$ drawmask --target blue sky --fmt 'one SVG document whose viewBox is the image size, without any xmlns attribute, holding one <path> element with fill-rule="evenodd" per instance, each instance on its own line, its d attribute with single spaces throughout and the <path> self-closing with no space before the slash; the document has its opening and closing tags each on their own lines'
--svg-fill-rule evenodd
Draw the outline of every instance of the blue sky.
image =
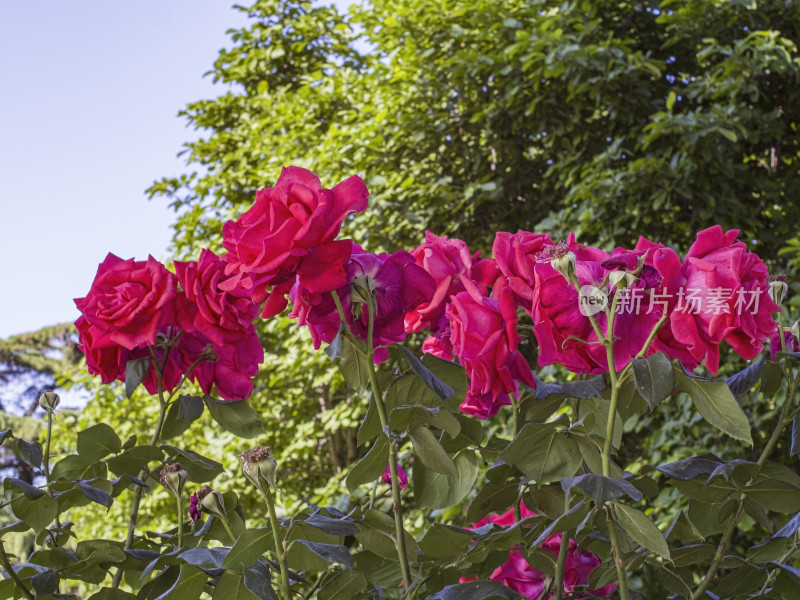
<svg viewBox="0 0 800 600">
<path fill-rule="evenodd" d="M 0 5 L 0 199 L 2 210 L 0 238 L 0 338 L 49 325 L 73 320 L 79 316 L 71 299 L 86 295 L 98 265 L 109 251 L 125 258 L 165 257 L 171 234 L 169 226 L 175 217 L 163 199 L 148 201 L 143 191 L 157 178 L 182 173 L 184 161 L 176 156 L 184 142 L 198 135 L 175 115 L 189 102 L 215 96 L 226 90 L 202 75 L 210 69 L 219 49 L 231 45 L 226 29 L 243 25 L 247 19 L 226 0 L 142 0 L 131 2 L 40 0 L 1 0 Z"/>
</svg>

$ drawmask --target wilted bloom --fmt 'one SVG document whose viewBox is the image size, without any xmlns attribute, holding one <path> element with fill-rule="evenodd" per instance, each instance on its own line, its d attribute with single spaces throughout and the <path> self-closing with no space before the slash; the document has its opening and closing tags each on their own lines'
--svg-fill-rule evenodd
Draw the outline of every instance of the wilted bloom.
<svg viewBox="0 0 800 600">
<path fill-rule="evenodd" d="M 212 488 L 205 484 L 201 489 L 194 493 L 190 498 L 189 514 L 194 524 L 201 519 L 201 503 L 206 496 L 212 492 Z"/>
<path fill-rule="evenodd" d="M 270 447 L 262 446 L 257 446 L 249 450 L 242 452 L 239 457 L 243 464 L 242 468 L 245 475 L 257 488 L 266 493 L 268 489 L 265 484 L 276 489 L 276 473 L 277 465 L 276 461 L 272 455 Z"/>
<path fill-rule="evenodd" d="M 402 467 L 398 463 L 397 467 L 399 484 L 400 489 L 405 488 L 408 484 L 408 478 L 406 473 Z M 385 484 L 391 485 L 391 470 L 390 465 L 387 464 L 387 466 L 384 472 L 381 477 L 381 481 Z"/>
<path fill-rule="evenodd" d="M 188 473 L 183 468 L 181 463 L 173 463 L 162 468 L 159 481 L 162 485 L 173 492 L 177 496 L 181 496 L 185 483 L 188 477 Z"/>
</svg>

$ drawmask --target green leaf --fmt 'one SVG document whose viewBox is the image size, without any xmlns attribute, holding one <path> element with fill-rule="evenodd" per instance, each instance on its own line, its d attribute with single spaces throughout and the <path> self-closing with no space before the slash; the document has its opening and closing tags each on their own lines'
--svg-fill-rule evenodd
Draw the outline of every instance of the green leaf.
<svg viewBox="0 0 800 600">
<path fill-rule="evenodd" d="M 404 431 L 420 424 L 427 424 L 438 429 L 446 431 L 452 439 L 459 435 L 461 428 L 460 421 L 445 407 L 437 407 L 431 408 L 419 405 L 406 406 L 398 406 L 392 409 L 389 416 L 389 426 L 392 431 Z"/>
<path fill-rule="evenodd" d="M 180 462 L 188 474 L 188 479 L 196 483 L 202 483 L 213 480 L 215 477 L 224 471 L 224 467 L 218 462 L 188 450 L 183 450 L 167 444 L 162 444 L 159 446 Z"/>
<path fill-rule="evenodd" d="M 45 495 L 45 492 L 41 489 L 16 478 L 7 478 L 3 480 L 4 489 L 8 490 L 10 486 L 24 493 L 25 497 L 31 500 L 35 500 L 40 497 Z"/>
<path fill-rule="evenodd" d="M 345 380 L 352 389 L 358 394 L 363 396 L 371 386 L 368 368 L 366 347 L 363 341 L 359 340 L 355 340 L 349 336 L 342 336 L 341 353 L 338 360 L 340 369 Z"/>
<path fill-rule="evenodd" d="M 13 434 L 11 430 L 10 429 L 8 430 L 4 430 L 0 431 L 0 445 L 2 445 L 6 439 L 11 438 L 13 438 Z"/>
<path fill-rule="evenodd" d="M 88 463 L 93 462 L 111 454 L 116 454 L 120 452 L 122 443 L 120 439 L 112 427 L 104 423 L 99 423 L 78 433 L 77 438 L 77 447 L 78 453 L 82 459 Z"/>
<path fill-rule="evenodd" d="M 671 556 L 673 564 L 678 567 L 684 566 L 699 565 L 706 563 L 714 554 L 716 547 L 710 544 L 694 544 L 696 545 L 685 546 L 677 548 L 671 550 Z"/>
<path fill-rule="evenodd" d="M 161 439 L 165 441 L 182 434 L 203 414 L 204 408 L 203 398 L 196 396 L 182 395 L 170 406 L 165 419 Z"/>
<path fill-rule="evenodd" d="M 257 561 L 253 567 L 244 570 L 243 577 L 244 583 L 246 588 L 262 600 L 279 600 L 271 584 L 271 580 L 269 568 L 263 561 Z"/>
<path fill-rule="evenodd" d="M 692 542 L 705 540 L 703 536 L 682 510 L 675 517 L 667 530 L 665 538 L 669 541 L 681 540 L 685 542 Z"/>
<path fill-rule="evenodd" d="M 438 378 L 407 348 L 401 344 L 395 345 L 400 351 L 411 369 L 433 392 L 443 400 L 447 400 L 455 395 L 455 391 L 449 386 Z"/>
<path fill-rule="evenodd" d="M 639 510 L 621 503 L 614 501 L 614 513 L 621 528 L 630 538 L 640 545 L 658 554 L 668 560 L 670 559 L 670 551 L 662 533 L 649 517 Z"/>
<path fill-rule="evenodd" d="M 717 587 L 717 592 L 721 598 L 728 598 L 739 597 L 751 593 L 762 586 L 768 573 L 749 563 L 746 563 L 725 575 L 720 581 Z"/>
<path fill-rule="evenodd" d="M 582 499 L 567 511 L 557 518 L 540 533 L 534 542 L 530 543 L 528 547 L 538 547 L 552 534 L 569 530 L 574 529 L 592 512 L 588 502 Z"/>
<path fill-rule="evenodd" d="M 344 545 L 315 542 L 303 539 L 295 540 L 302 544 L 316 555 L 330 563 L 337 563 L 345 565 L 352 569 L 353 567 L 353 559 L 348 549 Z"/>
<path fill-rule="evenodd" d="M 254 411 L 246 400 L 234 401 L 223 401 L 205 395 L 203 399 L 213 419 L 226 430 L 241 438 L 251 439 L 265 433 L 264 427 Z"/>
<path fill-rule="evenodd" d="M 442 559 L 453 560 L 465 555 L 472 545 L 475 535 L 473 531 L 449 525 L 438 523 L 433 523 L 420 540 L 419 544 L 420 548 L 427 558 L 442 560 Z"/>
<path fill-rule="evenodd" d="M 707 381 L 690 378 L 680 370 L 676 370 L 676 387 L 679 391 L 687 393 L 691 396 L 695 406 L 706 421 L 732 437 L 752 445 L 752 440 L 749 423 L 726 383 L 717 381 Z"/>
<path fill-rule="evenodd" d="M 147 356 L 136 359 L 128 360 L 126 364 L 125 385 L 125 395 L 130 398 L 137 387 L 146 379 L 149 368 L 150 360 Z"/>
<path fill-rule="evenodd" d="M 226 570 L 216 584 L 213 596 L 213 600 L 258 600 L 258 597 L 248 590 L 244 583 L 244 579 L 242 573 L 233 573 Z"/>
<path fill-rule="evenodd" d="M 87 599 L 89 600 L 136 600 L 136 596 L 123 590 L 105 587 L 101 589 Z"/>
<path fill-rule="evenodd" d="M 776 479 L 767 479 L 755 483 L 749 486 L 745 487 L 744 492 L 750 499 L 770 510 L 785 513 L 794 513 L 800 511 L 800 489 L 793 485 Z"/>
<path fill-rule="evenodd" d="M 666 103 L 666 108 L 668 112 L 671 112 L 675 103 L 677 96 L 675 92 L 674 91 L 670 91 L 667 96 Z"/>
<path fill-rule="evenodd" d="M 790 452 L 789 454 L 790 458 L 794 456 L 800 456 L 800 412 L 795 414 L 792 423 Z"/>
<path fill-rule="evenodd" d="M 360 485 L 369 482 L 373 482 L 382 475 L 388 465 L 389 455 L 389 439 L 384 435 L 380 435 L 373 444 L 365 456 L 360 459 L 351 469 L 346 478 L 346 484 L 350 493 Z"/>
<path fill-rule="evenodd" d="M 457 474 L 455 478 L 430 469 L 422 463 L 415 463 L 412 474 L 415 493 L 415 502 L 418 507 L 433 508 L 445 508 L 456 505 L 463 500 L 470 491 L 478 475 L 478 458 L 472 450 L 463 450 L 454 457 L 453 461 Z"/>
<path fill-rule="evenodd" d="M 409 432 L 415 452 L 415 458 L 420 461 L 428 468 L 439 473 L 442 473 L 454 479 L 458 477 L 458 473 L 452 460 L 442 447 L 438 440 L 428 428 L 424 426 L 416 426 Z"/>
<path fill-rule="evenodd" d="M 47 596 L 57 592 L 60 581 L 60 577 L 57 571 L 48 570 L 35 575 L 30 579 L 31 585 L 36 594 L 37 598 Z"/>
<path fill-rule="evenodd" d="M 759 359 L 749 365 L 741 371 L 726 379 L 726 383 L 730 389 L 735 398 L 739 398 L 748 392 L 762 377 L 766 359 L 764 354 Z"/>
<path fill-rule="evenodd" d="M 427 597 L 426 600 L 491 600 L 495 599 L 512 600 L 522 600 L 524 597 L 499 582 L 483 580 L 450 585 L 438 592 Z"/>
<path fill-rule="evenodd" d="M 760 391 L 764 396 L 764 398 L 771 398 L 780 388 L 783 382 L 783 374 L 780 367 L 775 361 L 767 360 L 765 364 L 761 380 Z"/>
<path fill-rule="evenodd" d="M 41 444 L 38 442 L 32 442 L 18 438 L 14 438 L 14 451 L 18 458 L 30 466 L 37 469 L 42 467 L 43 452 Z"/>
<path fill-rule="evenodd" d="M 499 457 L 502 461 L 516 466 L 526 475 L 539 484 L 546 483 L 574 475 L 582 461 L 580 450 L 576 441 L 558 431 L 553 423 L 544 424 L 526 424 Z"/>
<path fill-rule="evenodd" d="M 683 481 L 689 480 L 699 476 L 709 476 L 722 464 L 721 460 L 715 456 L 710 454 L 692 457 L 678 461 L 657 466 L 656 469 L 662 473 L 673 479 Z"/>
<path fill-rule="evenodd" d="M 338 573 L 326 584 L 322 587 L 318 593 L 318 600 L 350 600 L 367 587 L 367 581 L 364 573 L 357 571 L 343 571 Z"/>
<path fill-rule="evenodd" d="M 625 496 L 637 501 L 642 499 L 642 493 L 628 481 L 606 477 L 595 473 L 588 473 L 562 479 L 561 484 L 563 491 L 567 493 L 574 489 L 578 489 L 591 498 L 597 507 L 602 506 L 609 500 Z"/>
<path fill-rule="evenodd" d="M 268 550 L 272 548 L 272 530 L 268 527 L 262 528 L 254 528 L 245 530 L 237 539 L 222 564 L 222 568 L 230 570 L 238 570 L 239 565 L 242 564 L 246 567 L 252 567 L 259 558 Z"/>
<path fill-rule="evenodd" d="M 675 385 L 675 376 L 671 361 L 662 353 L 658 352 L 645 359 L 632 359 L 631 364 L 633 377 L 637 390 L 645 400 L 652 411 L 664 400 L 672 395 Z"/>
<path fill-rule="evenodd" d="M 185 564 L 180 566 L 180 572 L 177 581 L 164 593 L 158 596 L 156 600 L 199 600 L 202 593 L 208 580 L 208 575 L 198 568 L 190 565 Z"/>
<path fill-rule="evenodd" d="M 17 498 L 11 502 L 11 507 L 14 515 L 32 528 L 38 536 L 56 517 L 58 510 L 58 502 L 46 494 L 34 500 L 29 500 L 24 495 Z"/>
<path fill-rule="evenodd" d="M 481 489 L 477 496 L 470 504 L 466 518 L 470 522 L 475 522 L 492 512 L 503 512 L 511 507 L 518 494 L 519 488 L 519 481 L 514 481 L 507 483 L 500 483 L 488 481 Z M 416 483 L 414 488 L 417 489 Z"/>
<path fill-rule="evenodd" d="M 112 473 L 119 475 L 126 475 L 137 476 L 141 470 L 147 467 L 149 463 L 163 460 L 163 452 L 160 448 L 153 446 L 145 445 L 143 446 L 137 446 L 125 451 L 118 455 L 110 458 L 105 461 Z"/>
</svg>

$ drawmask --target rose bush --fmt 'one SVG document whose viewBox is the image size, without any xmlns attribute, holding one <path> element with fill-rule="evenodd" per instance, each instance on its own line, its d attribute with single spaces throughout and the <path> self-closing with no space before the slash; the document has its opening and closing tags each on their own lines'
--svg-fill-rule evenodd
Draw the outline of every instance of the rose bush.
<svg viewBox="0 0 800 600">
<path fill-rule="evenodd" d="M 43 444 L 0 432 L 41 479 L 4 479 L 4 505 L 16 520 L 0 525 L 1 597 L 79 597 L 90 586 L 93 599 L 294 599 L 398 598 L 435 600 L 639 597 L 645 589 L 669 598 L 794 598 L 800 574 L 794 566 L 800 522 L 800 478 L 787 462 L 800 453 L 799 358 L 800 326 L 788 323 L 780 310 L 787 288 L 733 232 L 714 227 L 701 232 L 683 259 L 671 248 L 642 238 L 634 249 L 605 250 L 579 243 L 573 235 L 556 244 L 548 234 L 497 232 L 490 258 L 470 251 L 464 242 L 430 234 L 412 252 L 373 253 L 338 235 L 345 216 L 366 208 L 367 189 L 355 176 L 327 191 L 310 171 L 287 167 L 274 187 L 259 191 L 254 207 L 224 228 L 225 257 L 203 249 L 196 261 L 176 261 L 174 274 L 157 262 L 105 258 L 86 297 L 75 301 L 82 314 L 76 323 L 88 370 L 104 382 L 125 381 L 125 394 L 140 401 L 139 383 L 152 395 L 159 412 L 149 442 L 134 434 L 124 441 L 104 422 L 78 434 L 75 451 L 56 458 L 51 430 L 58 401 L 50 394 L 41 401 L 49 422 Z M 271 317 L 292 303 L 290 315 L 339 365 L 344 379 L 368 407 L 352 442 L 365 446 L 344 474 L 332 474 L 336 506 L 322 506 L 312 496 L 294 507 L 281 506 L 281 452 L 259 444 L 238 454 L 247 488 L 225 490 L 224 465 L 180 444 L 182 434 L 207 412 L 219 427 L 240 438 L 259 438 L 266 430 L 246 398 L 266 391 L 252 382 L 264 357 L 256 330 L 257 316 Z M 699 416 L 745 449 L 728 461 L 710 452 L 667 463 L 624 464 L 623 438 L 631 418 L 648 407 L 653 412 L 676 395 L 689 400 Z M 125 540 L 76 539 L 72 517 L 88 502 L 110 508 L 121 496 L 130 501 Z M 759 393 L 779 414 L 771 436 L 755 436 L 737 399 Z M 166 531 L 155 532 L 139 522 L 140 506 L 166 494 L 174 508 Z M 698 367 L 717 373 L 723 342 L 750 365 L 722 381 L 694 374 Z M 7 536 L 32 529 L 33 550 L 23 563 L 4 551 Z M 520 351 L 521 330 L 535 341 L 537 365 L 529 365 Z M 279 415 L 268 426 L 280 427 L 292 417 Z M 757 537 L 748 549 L 743 547 L 743 532 Z"/>
</svg>

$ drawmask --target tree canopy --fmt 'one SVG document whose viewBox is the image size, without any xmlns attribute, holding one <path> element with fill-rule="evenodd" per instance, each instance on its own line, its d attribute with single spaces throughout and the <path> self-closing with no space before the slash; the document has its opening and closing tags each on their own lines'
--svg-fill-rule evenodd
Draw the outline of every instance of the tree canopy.
<svg viewBox="0 0 800 600">
<path fill-rule="evenodd" d="M 181 214 L 176 225 L 175 245 L 180 254 L 192 254 L 200 242 L 218 237 L 222 221 L 248 207 L 257 189 L 273 184 L 282 165 L 297 164 L 312 168 L 328 186 L 357 171 L 366 179 L 372 195 L 370 212 L 354 226 L 372 249 L 417 246 L 423 229 L 460 237 L 476 249 L 489 250 L 494 231 L 538 228 L 562 235 L 574 229 L 584 241 L 608 245 L 632 243 L 640 235 L 688 246 L 697 231 L 715 223 L 738 229 L 769 259 L 798 231 L 800 182 L 797 108 L 800 104 L 800 4 L 780 1 L 666 1 L 661 2 L 465 0 L 434 4 L 420 0 L 364 3 L 343 16 L 333 8 L 292 0 L 261 0 L 246 9 L 252 24 L 232 33 L 233 47 L 221 52 L 211 74 L 231 86 L 227 94 L 190 104 L 182 114 L 202 135 L 186 145 L 187 174 L 158 181 L 148 192 L 168 197 Z"/>
</svg>

